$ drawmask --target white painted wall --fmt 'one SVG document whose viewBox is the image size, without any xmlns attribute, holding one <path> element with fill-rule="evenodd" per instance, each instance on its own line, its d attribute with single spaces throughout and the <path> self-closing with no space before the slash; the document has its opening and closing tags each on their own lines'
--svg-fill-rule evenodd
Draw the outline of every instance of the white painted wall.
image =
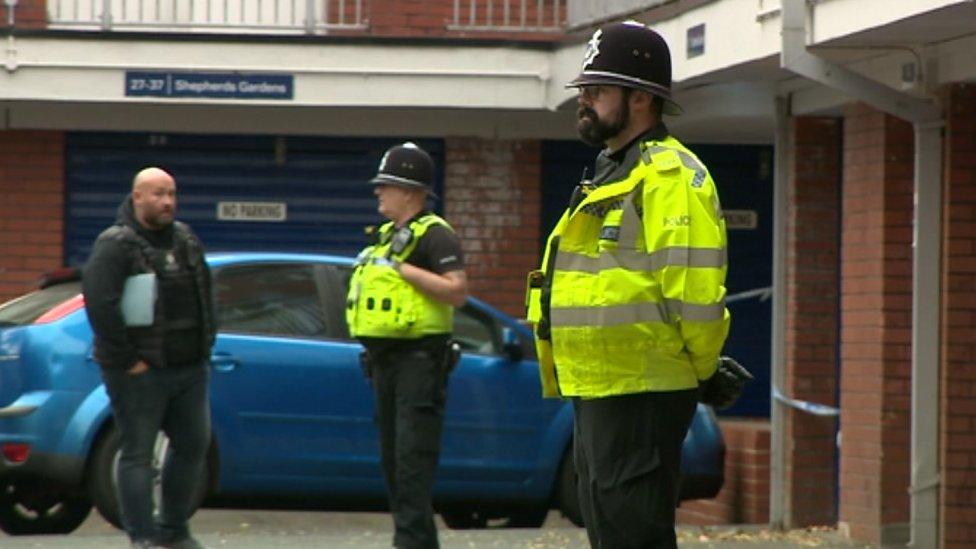
<svg viewBox="0 0 976 549">
<path fill-rule="evenodd" d="M 922 15 L 942 8 L 969 3 L 971 0 L 820 0 L 813 11 L 811 42 L 815 44 L 873 29 L 884 27 L 898 21 Z M 971 24 L 976 25 L 975 21 Z"/>
<path fill-rule="evenodd" d="M 567 22 L 570 27 L 586 25 L 591 21 L 604 19 L 632 12 L 652 6 L 662 5 L 674 0 L 567 0 Z"/>
<path fill-rule="evenodd" d="M 18 38 L 8 63 L 14 69 L 0 74 L 0 94 L 6 99 L 87 101 L 160 102 L 155 99 L 125 97 L 123 86 L 125 70 L 229 72 L 281 72 L 295 75 L 295 106 L 438 107 L 476 109 L 540 109 L 545 102 L 550 52 L 527 49 L 474 47 L 460 49 L 452 46 L 403 46 L 316 44 L 232 43 L 203 42 L 78 40 L 46 38 Z M 276 105 L 279 101 L 248 101 L 248 105 Z M 225 100 L 223 104 L 235 104 L 241 101 Z M 196 102 L 188 99 L 169 102 Z"/>
<path fill-rule="evenodd" d="M 449 42 L 406 43 L 370 42 L 306 42 L 165 40 L 158 35 L 144 39 L 73 39 L 70 35 L 18 36 L 7 40 L 0 72 L 0 123 L 6 127 L 360 135 L 467 135 L 574 139 L 575 92 L 563 86 L 579 73 L 585 39 L 552 47 L 464 46 Z M 718 0 L 688 3 L 685 12 L 675 8 L 684 2 L 665 2 L 667 19 L 650 22 L 671 44 L 674 62 L 675 94 L 687 113 L 668 122 L 686 140 L 716 142 L 772 142 L 773 98 L 777 92 L 793 91 L 795 113 L 833 112 L 848 99 L 779 69 L 780 29 L 779 0 Z M 902 64 L 922 58 L 928 84 L 913 91 L 921 95 L 945 82 L 976 81 L 976 26 L 959 15 L 976 14 L 975 2 L 940 0 L 820 0 L 812 6 L 815 44 L 819 54 L 899 89 Z M 294 75 L 295 97 L 291 101 L 139 98 L 124 96 L 125 70 L 280 72 Z M 865 49 L 853 45 L 891 41 L 901 36 L 931 36 L 935 43 L 908 51 L 903 48 Z M 686 29 L 704 23 L 706 28 L 705 53 L 699 57 L 686 58 Z"/>
</svg>

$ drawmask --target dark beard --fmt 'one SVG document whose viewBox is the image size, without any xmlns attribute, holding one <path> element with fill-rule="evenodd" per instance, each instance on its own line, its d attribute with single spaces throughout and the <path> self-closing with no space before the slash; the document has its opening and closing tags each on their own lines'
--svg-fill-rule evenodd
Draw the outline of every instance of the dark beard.
<svg viewBox="0 0 976 549">
<path fill-rule="evenodd" d="M 162 213 L 152 216 L 146 216 L 144 220 L 145 224 L 152 230 L 160 230 L 167 227 L 173 223 L 172 212 L 168 218 L 164 217 Z"/>
<path fill-rule="evenodd" d="M 607 140 L 619 135 L 624 128 L 629 117 L 629 105 L 623 101 L 621 115 L 615 120 L 607 122 L 600 120 L 594 110 L 584 107 L 578 109 L 577 131 L 581 140 L 588 145 L 601 148 Z"/>
</svg>

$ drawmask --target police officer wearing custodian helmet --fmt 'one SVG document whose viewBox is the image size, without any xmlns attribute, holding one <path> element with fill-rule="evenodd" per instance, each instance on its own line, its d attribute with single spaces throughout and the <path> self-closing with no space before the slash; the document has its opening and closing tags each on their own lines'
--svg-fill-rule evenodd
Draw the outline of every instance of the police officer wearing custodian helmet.
<svg viewBox="0 0 976 549">
<path fill-rule="evenodd" d="M 370 182 L 379 201 L 378 211 L 389 220 L 374 233 L 374 242 L 360 253 L 351 279 L 347 303 L 347 319 L 351 333 L 364 344 L 363 366 L 375 392 L 382 462 L 395 529 L 393 545 L 398 548 L 437 548 L 438 540 L 433 515 L 431 495 L 440 448 L 447 377 L 458 355 L 448 346 L 453 324 L 453 307 L 464 304 L 468 292 L 460 242 L 447 222 L 425 208 L 427 196 L 432 196 L 433 164 L 429 155 L 417 145 L 409 142 L 388 149 L 382 159 L 377 174 Z"/>
<path fill-rule="evenodd" d="M 671 97 L 671 62 L 668 46 L 659 34 L 638 22 L 608 24 L 595 32 L 586 49 L 581 74 L 566 86 L 579 89 L 577 130 L 583 142 L 604 148 L 596 160 L 593 181 L 582 181 L 549 239 L 541 270 L 529 274 L 529 319 L 535 325 L 544 395 L 571 398 L 574 406 L 574 456 L 581 510 L 591 545 L 602 549 L 676 547 L 674 527 L 682 444 L 703 387 L 710 385 L 731 320 L 725 305 L 726 229 L 716 188 L 705 166 L 666 128 L 661 115 L 681 112 Z"/>
</svg>

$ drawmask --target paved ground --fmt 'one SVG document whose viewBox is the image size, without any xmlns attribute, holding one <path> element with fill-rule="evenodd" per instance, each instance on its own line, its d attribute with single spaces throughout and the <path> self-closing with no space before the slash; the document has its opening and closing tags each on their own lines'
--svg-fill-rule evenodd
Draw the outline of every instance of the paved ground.
<svg viewBox="0 0 976 549">
<path fill-rule="evenodd" d="M 208 509 L 200 512 L 193 518 L 192 527 L 198 538 L 211 549 L 286 549 L 291 548 L 314 549 L 377 549 L 390 547 L 390 521 L 387 515 L 379 513 L 338 513 L 294 511 L 217 510 Z M 449 530 L 439 522 L 441 544 L 444 549 L 559 549 L 588 547 L 585 533 L 555 513 L 551 513 L 543 527 L 536 529 L 512 529 L 494 528 L 466 531 Z M 772 533 L 757 526 L 708 528 L 682 527 L 679 531 L 679 545 L 683 547 L 704 548 L 723 548 L 745 547 L 769 549 L 811 547 L 850 548 L 867 546 L 848 543 L 831 530 L 799 531 Z M 129 546 L 123 535 L 103 520 L 94 511 L 86 522 L 73 534 L 65 536 L 0 537 L 0 546 L 4 549 L 40 548 L 73 549 L 123 549 Z"/>
</svg>

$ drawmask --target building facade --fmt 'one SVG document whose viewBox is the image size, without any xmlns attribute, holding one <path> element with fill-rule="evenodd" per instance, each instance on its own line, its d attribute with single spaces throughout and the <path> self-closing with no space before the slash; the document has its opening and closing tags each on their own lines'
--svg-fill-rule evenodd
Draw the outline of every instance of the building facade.
<svg viewBox="0 0 976 549">
<path fill-rule="evenodd" d="M 110 221 L 134 171 L 152 163 L 170 168 L 180 186 L 180 215 L 195 225 L 211 249 L 284 249 L 350 253 L 362 246 L 361 226 L 376 220 L 372 197 L 362 186 L 389 144 L 412 138 L 431 150 L 438 164 L 439 210 L 454 224 L 464 240 L 473 291 L 511 314 L 522 315 L 524 273 L 536 265 L 543 239 L 593 152 L 574 142 L 575 96 L 562 85 L 576 74 L 591 29 L 605 21 L 635 18 L 662 32 L 673 49 L 676 96 L 686 112 L 667 124 L 713 168 L 730 222 L 730 294 L 737 295 L 731 353 L 747 357 L 761 379 L 722 425 L 729 448 L 727 487 L 717 500 L 684 505 L 684 521 L 770 522 L 785 526 L 837 524 L 853 539 L 925 547 L 976 547 L 976 371 L 972 333 L 976 314 L 976 85 L 976 4 L 959 0 L 317 0 L 282 2 L 256 0 L 8 0 L 1 8 L 4 46 L 0 87 L 0 297 L 10 298 L 29 289 L 44 271 L 83 263 L 94 234 Z"/>
</svg>

